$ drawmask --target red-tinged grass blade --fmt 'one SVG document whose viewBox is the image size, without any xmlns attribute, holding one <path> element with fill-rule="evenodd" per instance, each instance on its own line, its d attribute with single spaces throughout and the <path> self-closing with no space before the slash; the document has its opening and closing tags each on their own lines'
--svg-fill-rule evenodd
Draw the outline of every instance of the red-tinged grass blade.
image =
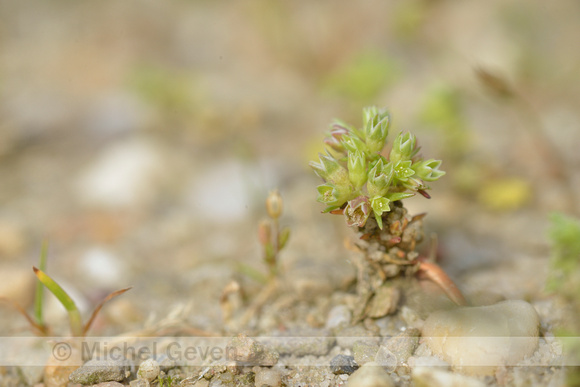
<svg viewBox="0 0 580 387">
<path fill-rule="evenodd" d="M 83 328 L 83 336 L 85 336 L 92 325 L 96 317 L 104 305 L 105 303 L 118 296 L 126 292 L 131 289 L 133 288 L 131 287 L 123 289 L 119 290 L 118 290 L 109 294 L 109 295 L 98 304 L 92 313 L 90 318 Z"/>
<path fill-rule="evenodd" d="M 27 321 L 30 325 L 38 334 L 45 337 L 48 333 L 46 326 L 36 323 L 32 317 L 28 314 L 26 310 L 17 303 L 9 299 L 4 297 L 0 297 L 0 302 L 4 302 L 13 308 L 21 314 Z"/>
<path fill-rule="evenodd" d="M 59 285 L 50 277 L 44 272 L 33 266 L 34 273 L 42 284 L 43 284 L 52 292 L 65 308 L 69 315 L 69 321 L 72 335 L 78 337 L 83 336 L 83 327 L 80 313 L 75 303 L 60 285 Z"/>
<path fill-rule="evenodd" d="M 449 277 L 437 264 L 428 262 L 419 262 L 419 271 L 425 274 L 427 278 L 435 283 L 441 287 L 441 288 L 450 299 L 459 306 L 468 306 L 467 302 L 461 292 L 455 284 Z"/>
<path fill-rule="evenodd" d="M 35 318 L 38 325 L 44 326 L 43 309 L 43 284 L 39 281 L 36 286 L 34 311 L 35 313 Z M 41 251 L 39 266 L 41 271 L 46 272 L 47 259 L 48 247 L 48 243 L 45 241 L 42 246 Z"/>
</svg>

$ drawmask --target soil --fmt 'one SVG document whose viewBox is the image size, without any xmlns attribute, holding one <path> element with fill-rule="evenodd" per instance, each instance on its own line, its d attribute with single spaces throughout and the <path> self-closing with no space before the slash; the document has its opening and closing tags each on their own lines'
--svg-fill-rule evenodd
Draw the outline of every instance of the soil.
<svg viewBox="0 0 580 387">
<path fill-rule="evenodd" d="M 0 1 L 0 284 L 14 280 L 0 292 L 31 312 L 35 282 L 31 266 L 37 265 L 43 240 L 49 241 L 48 272 L 70 293 L 85 317 L 109 292 L 130 286 L 134 289 L 105 305 L 89 336 L 147 335 L 168 337 L 213 334 L 229 338 L 243 332 L 249 336 L 299 336 L 329 333 L 328 352 L 281 356 L 276 369 L 285 385 L 346 385 L 347 374 L 332 374 L 330 364 L 335 355 L 353 355 L 343 336 L 391 338 L 411 328 L 447 301 L 430 302 L 434 287 L 410 278 L 399 283 L 402 293 L 397 310 L 385 317 L 366 319 L 347 332 L 327 328 L 329 314 L 336 306 L 356 307 L 356 254 L 343 246 L 356 237 L 340 216 L 321 214 L 322 205 L 315 202 L 317 179 L 306 165 L 321 149 L 323 134 L 334 116 L 358 125 L 361 108 L 369 103 L 388 106 L 394 117 L 390 138 L 403 129 L 414 131 L 426 154 L 442 160 L 447 176 L 432 184 L 431 200 L 420 197 L 405 200 L 410 214 L 429 213 L 423 220 L 426 235 L 437 234 L 439 262 L 474 305 L 484 305 L 509 298 L 529 301 L 541 316 L 540 345 L 535 354 L 517 366 L 480 379 L 485 385 L 559 385 L 564 371 L 551 365 L 560 355 L 552 338 L 565 316 L 563 301 L 543 290 L 549 270 L 548 214 L 554 210 L 577 215 L 580 180 L 572 167 L 580 163 L 575 146 L 580 140 L 580 84 L 573 70 L 580 53 L 570 48 L 579 32 L 577 3 L 563 0 L 550 8 L 522 1 L 457 4 L 453 2 L 358 2 L 337 7 L 331 4 L 263 2 L 224 4 L 203 1 L 166 3 L 132 1 L 70 4 L 65 2 L 39 3 Z M 253 278 L 251 271 L 267 273 L 257 236 L 258 221 L 266 216 L 264 201 L 269 191 L 277 186 L 285 202 L 280 224 L 291 229 L 290 241 L 280 255 L 277 285 L 264 296 L 267 286 Z M 32 337 L 25 319 L 12 308 L 0 304 L 0 337 Z M 51 295 L 46 295 L 45 317 L 55 336 L 68 336 L 67 315 Z M 202 367 L 180 368 L 174 376 L 196 379 L 202 372 L 211 385 L 235 385 L 225 366 L 211 375 Z M 24 377 L 8 364 L 0 364 L 0 386 L 40 383 L 39 376 Z M 412 385 L 409 365 L 390 373 L 397 386 Z M 476 67 L 498 76 L 499 85 L 476 75 Z M 430 357 L 429 349 L 420 342 L 413 357 Z M 273 381 L 277 376 L 247 367 L 245 371 Z M 428 236 L 418 250 L 429 252 Z"/>
</svg>

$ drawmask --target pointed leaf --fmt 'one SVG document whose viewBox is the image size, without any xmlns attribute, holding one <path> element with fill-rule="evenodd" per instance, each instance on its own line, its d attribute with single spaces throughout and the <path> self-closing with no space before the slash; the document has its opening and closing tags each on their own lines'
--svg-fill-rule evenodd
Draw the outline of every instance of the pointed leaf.
<svg viewBox="0 0 580 387">
<path fill-rule="evenodd" d="M 83 334 L 83 330 L 81 318 L 79 310 L 74 302 L 61 286 L 56 283 L 53 279 L 44 272 L 33 266 L 33 270 L 40 282 L 44 284 L 55 296 L 68 312 L 72 336 L 80 336 Z"/>
</svg>

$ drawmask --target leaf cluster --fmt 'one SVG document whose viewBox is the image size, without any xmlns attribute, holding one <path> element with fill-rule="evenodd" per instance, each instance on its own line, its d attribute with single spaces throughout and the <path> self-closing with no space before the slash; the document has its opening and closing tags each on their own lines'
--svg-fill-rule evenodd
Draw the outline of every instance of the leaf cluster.
<svg viewBox="0 0 580 387">
<path fill-rule="evenodd" d="M 442 161 L 431 159 L 425 160 L 420 156 L 416 138 L 411 132 L 399 133 L 393 142 L 389 152 L 385 153 L 390 122 L 390 115 L 386 110 L 375 107 L 363 108 L 363 124 L 361 128 L 356 128 L 337 119 L 324 141 L 329 149 L 323 154 L 319 154 L 319 162 L 309 162 L 316 174 L 324 180 L 324 184 L 317 186 L 318 194 L 317 201 L 327 204 L 324 212 L 344 212 L 348 226 L 363 227 L 372 212 L 382 230 L 382 213 L 390 211 L 390 203 L 410 197 L 418 193 L 428 197 L 426 183 L 437 180 L 446 173 L 439 169 Z"/>
</svg>

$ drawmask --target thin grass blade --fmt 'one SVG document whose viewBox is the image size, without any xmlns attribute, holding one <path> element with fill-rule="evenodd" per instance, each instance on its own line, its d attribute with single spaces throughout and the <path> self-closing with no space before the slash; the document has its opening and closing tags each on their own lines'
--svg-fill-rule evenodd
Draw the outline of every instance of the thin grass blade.
<svg viewBox="0 0 580 387">
<path fill-rule="evenodd" d="M 21 314 L 25 318 L 32 328 L 36 330 L 39 335 L 43 336 L 47 335 L 47 331 L 46 326 L 36 323 L 33 318 L 29 315 L 27 311 L 14 301 L 4 297 L 0 297 L 0 302 L 4 302 L 13 308 Z"/>
<path fill-rule="evenodd" d="M 83 328 L 83 336 L 85 336 L 93 323 L 96 317 L 106 302 L 107 302 L 133 288 L 131 287 L 123 289 L 119 290 L 118 290 L 110 294 L 98 304 L 92 313 L 90 318 Z"/>
</svg>

